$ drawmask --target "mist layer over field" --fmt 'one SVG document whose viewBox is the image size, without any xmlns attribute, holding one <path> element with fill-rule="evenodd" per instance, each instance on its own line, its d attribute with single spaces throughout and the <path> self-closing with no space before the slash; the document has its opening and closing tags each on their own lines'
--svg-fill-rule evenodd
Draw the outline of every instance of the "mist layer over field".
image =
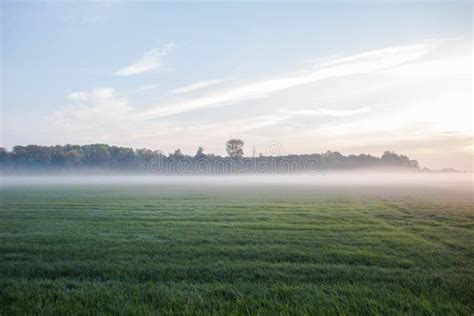
<svg viewBox="0 0 474 316">
<path fill-rule="evenodd" d="M 131 175 L 115 174 L 93 175 L 55 175 L 33 176 L 6 176 L 1 178 L 0 186 L 5 187 L 13 186 L 84 185 L 104 185 L 151 186 L 181 185 L 186 186 L 288 186 L 310 189 L 339 188 L 343 189 L 351 188 L 356 189 L 373 188 L 380 188 L 385 190 L 389 188 L 435 188 L 466 192 L 473 192 L 473 173 L 427 172 L 383 172 L 379 171 L 339 172 L 335 171 L 306 174 L 279 175 L 217 175 L 213 176 L 203 175 L 181 175 L 177 176 L 155 175 Z"/>
</svg>

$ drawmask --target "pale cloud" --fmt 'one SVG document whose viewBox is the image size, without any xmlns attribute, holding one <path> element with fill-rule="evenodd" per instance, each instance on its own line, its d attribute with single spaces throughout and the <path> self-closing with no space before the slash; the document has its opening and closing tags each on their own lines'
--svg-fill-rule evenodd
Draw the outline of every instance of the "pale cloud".
<svg viewBox="0 0 474 316">
<path fill-rule="evenodd" d="M 282 112 L 291 115 L 317 116 L 341 117 L 351 116 L 366 113 L 371 111 L 371 107 L 366 106 L 359 108 L 354 109 L 342 110 L 325 108 L 315 109 L 317 110 L 310 109 L 306 109 L 293 111 L 289 110 L 282 110 Z"/>
<path fill-rule="evenodd" d="M 337 58 L 323 62 L 318 66 L 322 67 L 347 66 L 347 65 L 358 66 L 363 65 L 368 70 L 373 70 L 386 68 L 398 65 L 415 60 L 425 55 L 431 51 L 434 46 L 439 45 L 443 41 L 433 40 L 411 45 L 390 47 L 345 57 Z"/>
<path fill-rule="evenodd" d="M 194 133 L 211 133 L 217 130 L 224 134 L 243 133 L 254 130 L 266 127 L 277 125 L 290 118 L 291 115 L 284 113 L 276 113 L 272 114 L 267 114 L 239 119 L 227 120 L 228 121 L 210 123 L 203 126 L 202 124 L 195 124 L 186 127 Z"/>
<path fill-rule="evenodd" d="M 116 71 L 115 74 L 119 76 L 127 76 L 145 73 L 162 67 L 163 63 L 163 57 L 167 55 L 175 49 L 176 45 L 173 43 L 169 43 L 160 48 L 156 48 L 152 49 L 144 54 L 144 56 L 140 58 L 131 64 Z"/>
<path fill-rule="evenodd" d="M 71 104 L 63 110 L 55 112 L 48 120 L 48 132 L 54 134 L 56 140 L 60 140 L 64 143 L 79 143 L 102 142 L 124 146 L 141 147 L 150 147 L 150 143 L 154 138 L 174 135 L 184 129 L 171 123 L 163 122 L 159 124 L 141 118 L 139 110 L 131 106 L 126 98 L 120 95 L 111 87 L 102 87 L 89 90 L 73 92 L 67 95 L 66 99 L 71 100 Z"/>
<path fill-rule="evenodd" d="M 276 125 L 297 117 L 300 116 L 337 117 L 344 117 L 356 115 L 369 112 L 372 108 L 368 106 L 349 110 L 340 110 L 324 108 L 317 110 L 308 109 L 292 111 L 290 110 L 281 110 L 275 113 L 250 117 L 242 119 L 230 120 L 213 124 L 209 124 L 204 127 L 210 132 L 213 130 L 218 130 L 227 133 L 231 133 L 244 132 L 262 128 Z M 188 127 L 195 130 L 202 130 L 203 126 L 199 125 L 194 125 Z"/>
<path fill-rule="evenodd" d="M 111 88 L 98 88 L 87 91 L 80 91 L 69 94 L 67 98 L 75 102 L 65 109 L 54 114 L 50 122 L 50 130 L 55 131 L 62 131 L 60 137 L 65 137 L 67 141 L 73 142 L 73 140 L 67 138 L 73 138 L 75 142 L 83 142 L 89 139 L 96 139 L 96 141 L 112 141 L 131 133 L 133 128 L 137 128 L 144 123 L 132 119 L 136 113 L 135 109 L 129 105 L 127 100 L 118 96 L 115 90 Z"/>
<path fill-rule="evenodd" d="M 442 41 L 427 41 L 423 43 L 414 45 L 392 47 L 347 57 L 341 58 L 325 63 L 317 69 L 300 71 L 295 73 L 282 76 L 272 77 L 262 80 L 258 80 L 232 88 L 230 88 L 200 97 L 190 99 L 186 101 L 173 104 L 156 107 L 149 110 L 143 114 L 148 118 L 154 118 L 163 117 L 210 107 L 223 106 L 236 103 L 245 100 L 266 97 L 274 93 L 291 88 L 312 83 L 326 79 L 342 77 L 360 74 L 368 74 L 384 70 L 403 65 L 409 62 L 414 62 L 426 55 L 442 43 Z"/>
<path fill-rule="evenodd" d="M 110 100 L 114 98 L 115 92 L 112 88 L 97 88 L 90 91 L 79 91 L 73 92 L 66 96 L 66 98 L 75 101 L 81 101 L 96 100 L 94 101 L 103 100 Z"/>
<path fill-rule="evenodd" d="M 72 100 L 86 100 L 87 98 L 87 96 L 86 92 L 82 91 L 76 91 L 78 92 L 73 92 L 67 95 L 66 98 Z"/>
<path fill-rule="evenodd" d="M 228 81 L 225 79 L 216 79 L 212 80 L 209 80 L 199 81 L 183 87 L 177 88 L 170 92 L 176 94 L 193 92 L 199 90 L 223 83 L 223 82 Z"/>
</svg>

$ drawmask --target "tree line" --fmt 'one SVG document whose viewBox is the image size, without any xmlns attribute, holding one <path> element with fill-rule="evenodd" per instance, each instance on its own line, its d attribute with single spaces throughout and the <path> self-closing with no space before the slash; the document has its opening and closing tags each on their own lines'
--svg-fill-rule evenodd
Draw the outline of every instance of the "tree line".
<svg viewBox="0 0 474 316">
<path fill-rule="evenodd" d="M 328 151 L 324 153 L 320 153 L 293 155 L 275 155 L 253 154 L 252 157 L 244 156 L 244 141 L 236 139 L 231 139 L 226 144 L 227 157 L 205 153 L 203 148 L 199 147 L 194 155 L 185 155 L 179 149 L 172 153 L 166 154 L 158 150 L 142 149 L 136 149 L 125 147 L 112 146 L 105 144 L 44 146 L 37 145 L 16 146 L 10 151 L 0 147 L 0 169 L 5 172 L 26 171 L 39 172 L 89 170 L 100 170 L 142 172 L 152 172 L 160 174 L 197 174 L 260 173 L 293 173 L 323 170 L 382 168 L 394 168 L 419 169 L 418 162 L 402 155 L 387 151 L 380 157 L 365 154 L 353 155 L 343 155 L 336 151 Z"/>
</svg>

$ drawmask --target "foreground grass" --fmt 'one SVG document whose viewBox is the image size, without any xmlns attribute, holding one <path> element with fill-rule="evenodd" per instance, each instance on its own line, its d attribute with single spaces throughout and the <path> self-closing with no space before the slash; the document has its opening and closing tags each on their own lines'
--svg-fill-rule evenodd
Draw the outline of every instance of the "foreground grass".
<svg viewBox="0 0 474 316">
<path fill-rule="evenodd" d="M 464 196 L 447 199 L 440 197 L 439 192 L 425 192 L 419 195 L 404 192 L 382 195 L 376 190 L 353 193 L 349 189 L 324 191 L 318 188 L 251 185 L 218 187 L 177 186 L 37 187 L 3 188 L 0 193 L 0 314 L 190 314 L 381 314 L 474 314 L 474 214 L 472 200 Z"/>
</svg>

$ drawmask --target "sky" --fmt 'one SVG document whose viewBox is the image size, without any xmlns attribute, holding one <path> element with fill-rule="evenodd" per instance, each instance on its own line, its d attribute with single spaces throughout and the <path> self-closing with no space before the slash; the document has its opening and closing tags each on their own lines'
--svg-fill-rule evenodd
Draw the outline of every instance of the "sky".
<svg viewBox="0 0 474 316">
<path fill-rule="evenodd" d="M 185 154 L 194 154 L 199 145 L 208 153 L 225 154 L 225 141 L 231 138 L 244 139 L 246 155 L 259 154 L 320 153 L 329 150 L 349 154 L 367 153 L 379 156 L 387 149 L 418 160 L 422 167 L 473 170 L 472 51 L 473 9 L 471 1 L 433 2 L 307 2 L 303 3 L 267 2 L 202 3 L 194 2 L 22 2 L 2 1 L 1 6 L 1 106 L 0 146 L 10 149 L 16 145 L 38 144 L 42 145 L 106 143 L 111 145 L 155 149 L 168 153 L 180 148 Z"/>
</svg>

